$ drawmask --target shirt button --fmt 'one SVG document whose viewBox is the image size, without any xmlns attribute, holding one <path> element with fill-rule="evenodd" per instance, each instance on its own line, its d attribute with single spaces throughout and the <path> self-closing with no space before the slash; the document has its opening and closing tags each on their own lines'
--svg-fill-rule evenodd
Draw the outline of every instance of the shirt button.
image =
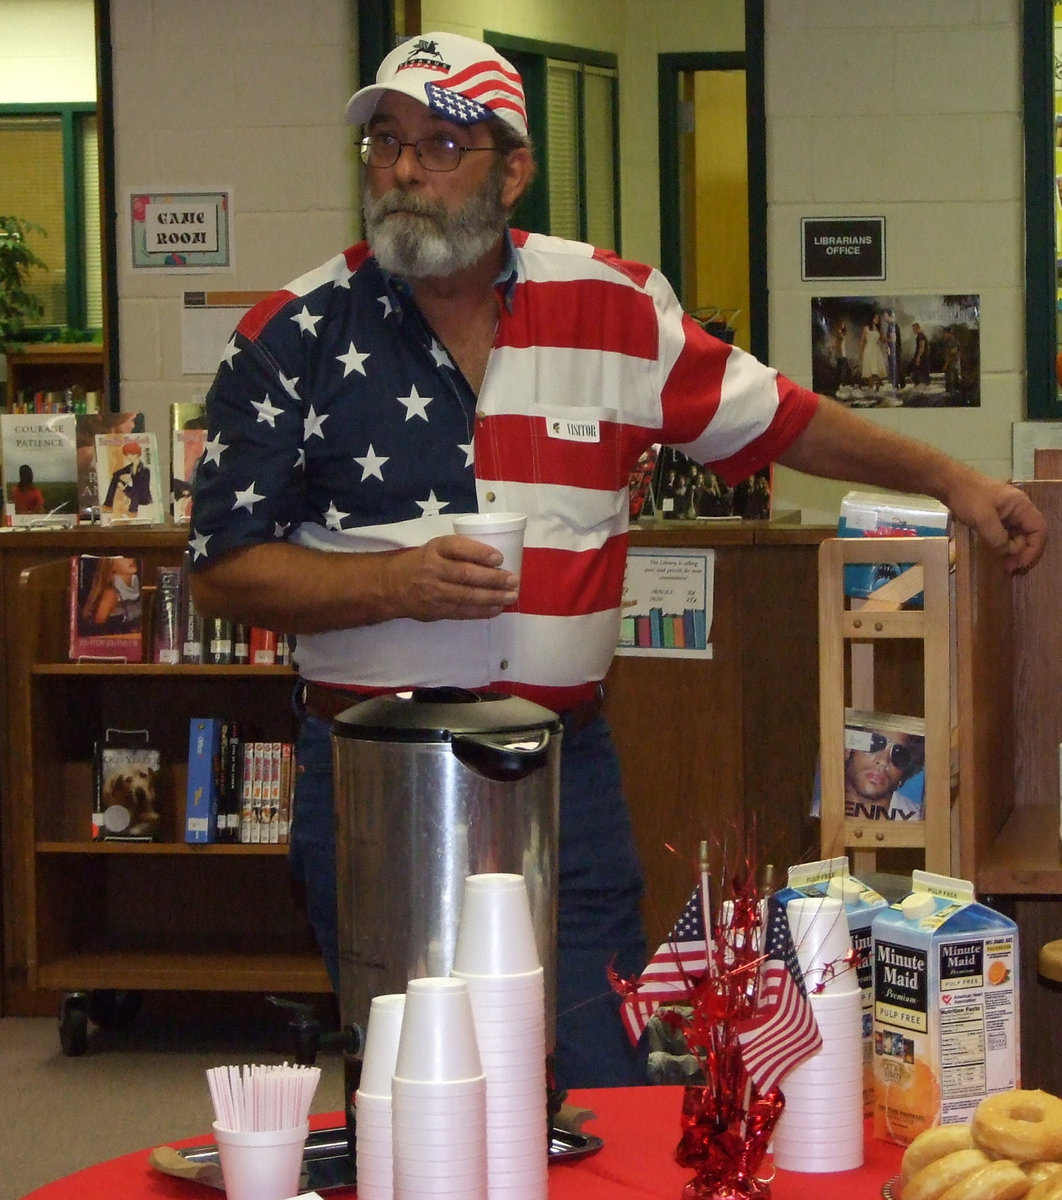
<svg viewBox="0 0 1062 1200">
<path fill-rule="evenodd" d="M 488 491 L 485 496 L 486 500 L 490 503 L 494 503 L 497 499 L 496 494 L 492 491 Z"/>
<path fill-rule="evenodd" d="M 506 659 L 501 660 L 499 665 L 501 670 L 507 670 L 509 667 L 509 661 Z"/>
<path fill-rule="evenodd" d="M 478 421 L 482 421 L 486 420 L 486 413 L 481 410 L 476 410 L 476 417 Z"/>
</svg>

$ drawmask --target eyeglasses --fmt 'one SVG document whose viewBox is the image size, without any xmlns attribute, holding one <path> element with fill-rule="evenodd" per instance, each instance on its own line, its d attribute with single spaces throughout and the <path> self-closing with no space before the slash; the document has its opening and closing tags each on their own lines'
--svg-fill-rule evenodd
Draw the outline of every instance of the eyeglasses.
<svg viewBox="0 0 1062 1200">
<path fill-rule="evenodd" d="M 419 162 L 425 169 L 436 172 L 447 172 L 455 170 L 467 153 L 483 151 L 501 153 L 496 147 L 470 147 L 460 145 L 451 138 L 439 135 L 432 135 L 410 142 L 405 142 L 388 133 L 378 133 L 364 136 L 360 142 L 360 153 L 363 164 L 376 169 L 388 169 L 396 164 L 404 147 L 412 147 Z"/>
<path fill-rule="evenodd" d="M 905 772 L 915 760 L 915 755 L 911 748 L 905 745 L 891 741 L 881 733 L 871 731 L 869 737 L 869 752 L 876 755 L 887 746 L 891 746 L 890 757 L 891 765 L 901 772 Z"/>
</svg>

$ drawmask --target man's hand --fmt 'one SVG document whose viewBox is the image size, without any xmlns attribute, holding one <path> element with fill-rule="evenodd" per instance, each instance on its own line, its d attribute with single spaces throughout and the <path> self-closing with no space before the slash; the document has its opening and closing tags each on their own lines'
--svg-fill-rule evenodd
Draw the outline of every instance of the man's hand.
<svg viewBox="0 0 1062 1200">
<path fill-rule="evenodd" d="M 1038 562 L 1045 548 L 1047 536 L 1047 522 L 1025 492 L 1009 484 L 974 476 L 968 480 L 963 479 L 948 496 L 946 502 L 956 517 L 973 528 L 992 550 L 1001 556 L 1009 574 L 1023 574 Z"/>
<path fill-rule="evenodd" d="M 401 615 L 419 621 L 483 619 L 496 616 L 516 602 L 519 583 L 518 575 L 498 569 L 503 557 L 496 548 L 465 536 L 447 535 L 433 539 L 421 546 L 387 554 L 384 569 L 384 588 L 394 596 L 394 606 Z"/>
</svg>

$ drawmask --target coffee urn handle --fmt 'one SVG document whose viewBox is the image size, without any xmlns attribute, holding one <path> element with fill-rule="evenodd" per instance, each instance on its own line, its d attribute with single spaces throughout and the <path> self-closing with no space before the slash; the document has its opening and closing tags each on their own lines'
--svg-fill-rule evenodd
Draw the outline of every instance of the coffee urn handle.
<svg viewBox="0 0 1062 1200">
<path fill-rule="evenodd" d="M 451 747 L 454 754 L 466 767 L 491 780 L 506 782 L 522 779 L 542 767 L 546 762 L 551 734 L 547 728 L 519 733 L 455 734 L 452 738 Z"/>
</svg>

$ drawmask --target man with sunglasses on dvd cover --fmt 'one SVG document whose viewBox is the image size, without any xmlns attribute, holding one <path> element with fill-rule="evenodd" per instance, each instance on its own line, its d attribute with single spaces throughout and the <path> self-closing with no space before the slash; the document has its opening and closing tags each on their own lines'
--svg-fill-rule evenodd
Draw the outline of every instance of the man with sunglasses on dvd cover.
<svg viewBox="0 0 1062 1200">
<path fill-rule="evenodd" d="M 410 38 L 386 56 L 373 83 L 351 97 L 346 118 L 361 129 L 365 239 L 257 305 L 240 321 L 208 396 L 208 442 L 196 479 L 190 543 L 195 604 L 206 615 L 226 615 L 295 635 L 302 707 L 290 858 L 333 981 L 339 980 L 330 720 L 366 695 L 441 684 L 515 694 L 562 714 L 556 1081 L 561 1088 L 645 1082 L 644 1056 L 629 1045 L 608 980 L 609 966 L 630 977 L 643 967 L 642 878 L 609 730 L 601 714 L 601 686 L 617 642 L 629 522 L 628 476 L 641 455 L 658 442 L 674 446 L 735 484 L 776 461 L 808 473 L 936 496 L 995 548 L 1009 571 L 1025 570 L 1043 553 L 1045 520 L 1023 492 L 824 400 L 707 332 L 686 315 L 661 272 L 584 244 L 509 227 L 509 216 L 535 175 L 523 84 L 514 66 L 485 43 L 444 32 Z M 522 574 L 503 571 L 497 550 L 452 531 L 454 514 L 490 510 L 527 514 Z"/>
<path fill-rule="evenodd" d="M 920 819 L 923 814 L 922 798 L 902 794 L 903 787 L 924 769 L 924 736 L 903 731 L 886 732 L 848 726 L 845 731 L 845 816 L 869 819 Z"/>
</svg>

